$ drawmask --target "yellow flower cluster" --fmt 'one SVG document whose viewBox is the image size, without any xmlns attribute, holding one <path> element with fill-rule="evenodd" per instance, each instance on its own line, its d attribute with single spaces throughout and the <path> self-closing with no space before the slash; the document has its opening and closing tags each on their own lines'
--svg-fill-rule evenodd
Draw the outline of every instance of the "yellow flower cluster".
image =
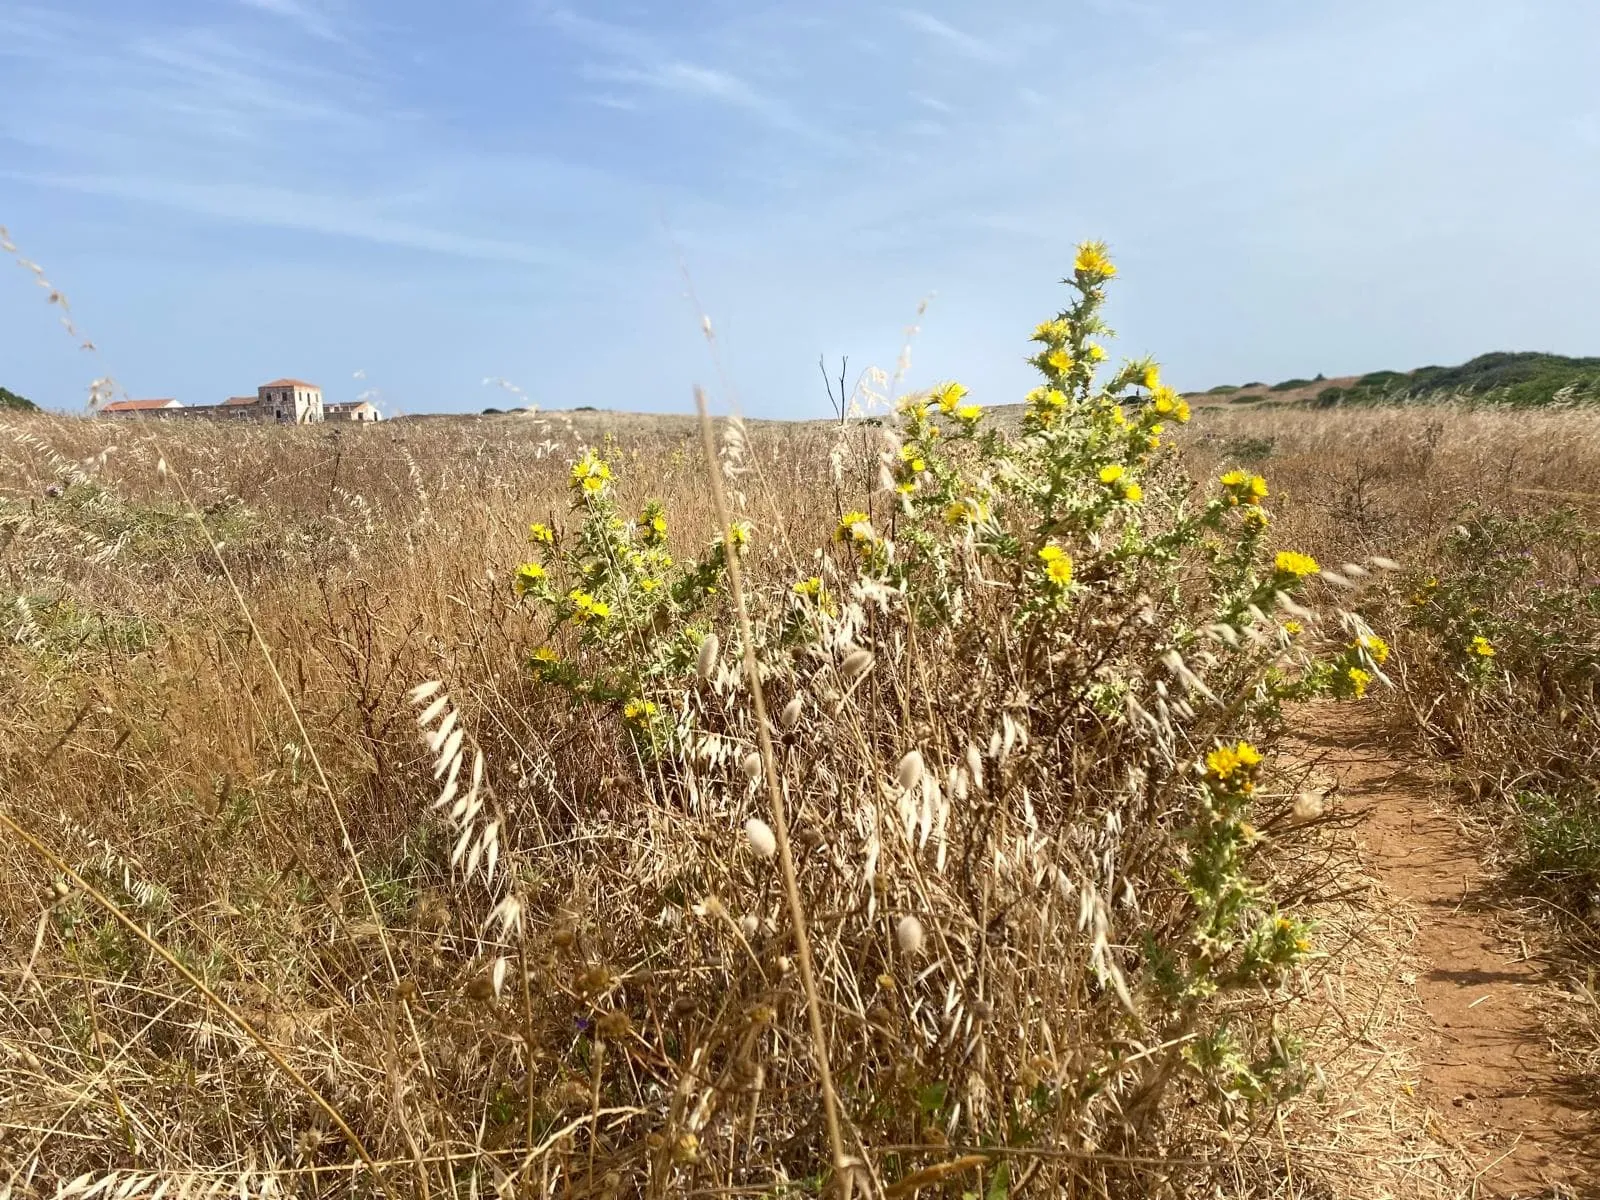
<svg viewBox="0 0 1600 1200">
<path fill-rule="evenodd" d="M 1053 346 L 1058 346 L 1066 342 L 1071 335 L 1071 324 L 1063 318 L 1058 318 L 1040 323 L 1036 328 L 1031 340 Z"/>
<path fill-rule="evenodd" d="M 1294 579 L 1301 579 L 1319 572 L 1320 568 L 1315 559 L 1308 555 L 1290 551 L 1281 551 L 1276 554 L 1274 565 L 1276 572 L 1282 576 Z"/>
<path fill-rule="evenodd" d="M 1368 687 L 1373 677 L 1370 673 L 1359 667 L 1352 666 L 1347 669 L 1346 676 L 1354 697 L 1361 698 L 1365 696 Z"/>
<path fill-rule="evenodd" d="M 608 464 L 591 451 L 587 451 L 581 459 L 574 464 L 571 470 L 570 486 L 576 491 L 588 496 L 598 495 L 604 492 L 611 479 L 611 471 Z"/>
<path fill-rule="evenodd" d="M 842 543 L 854 545 L 864 553 L 877 543 L 877 536 L 868 514 L 858 511 L 850 511 L 842 517 L 835 532 L 835 539 Z"/>
<path fill-rule="evenodd" d="M 569 593 L 567 598 L 572 605 L 574 618 L 581 624 L 589 624 L 602 622 L 610 616 L 610 609 L 607 603 L 584 591 L 575 589 Z"/>
<path fill-rule="evenodd" d="M 1067 397 L 1060 389 L 1052 387 L 1038 387 L 1029 392 L 1025 398 L 1030 417 L 1041 427 L 1046 428 L 1050 427 L 1065 409 Z"/>
<path fill-rule="evenodd" d="M 1491 641 L 1483 635 L 1475 635 L 1470 646 L 1472 653 L 1480 657 L 1486 658 L 1495 657 L 1496 649 Z"/>
<path fill-rule="evenodd" d="M 559 662 L 559 654 L 549 646 L 540 646 L 533 651 L 531 656 L 534 661 L 546 664 L 554 664 Z"/>
<path fill-rule="evenodd" d="M 968 392 L 967 388 L 958 382 L 952 381 L 935 390 L 932 397 L 941 412 L 947 415 L 954 413 Z"/>
<path fill-rule="evenodd" d="M 1074 265 L 1075 273 L 1087 281 L 1103 281 L 1114 277 L 1117 269 L 1109 258 L 1106 244 L 1098 241 L 1085 241 L 1078 246 Z"/>
<path fill-rule="evenodd" d="M 945 509 L 943 515 L 947 525 L 973 525 L 984 519 L 986 509 L 977 500 L 963 499 L 951 502 Z"/>
<path fill-rule="evenodd" d="M 736 521 L 731 524 L 728 531 L 727 543 L 736 551 L 742 553 L 748 548 L 752 534 L 752 527 L 748 521 Z M 719 537 L 719 541 L 723 540 Z"/>
<path fill-rule="evenodd" d="M 1356 644 L 1358 648 L 1366 651 L 1373 661 L 1380 665 L 1386 662 L 1390 655 L 1390 646 L 1381 638 L 1372 634 L 1358 636 Z"/>
<path fill-rule="evenodd" d="M 651 701 L 639 698 L 632 698 L 626 702 L 623 711 L 623 715 L 626 720 L 635 724 L 644 724 L 658 712 L 657 705 Z"/>
<path fill-rule="evenodd" d="M 1261 475 L 1248 475 L 1244 471 L 1236 469 L 1221 476 L 1219 481 L 1223 487 L 1226 501 L 1230 506 L 1245 505 L 1254 506 L 1269 495 L 1267 483 Z"/>
<path fill-rule="evenodd" d="M 518 595 L 525 595 L 538 590 L 544 583 L 546 576 L 546 569 L 540 563 L 528 562 L 518 566 L 514 572 L 513 587 Z"/>
<path fill-rule="evenodd" d="M 1071 584 L 1073 577 L 1073 561 L 1063 548 L 1052 543 L 1044 546 L 1037 552 L 1037 556 L 1045 565 L 1046 578 L 1052 585 L 1063 588 Z"/>
<path fill-rule="evenodd" d="M 1155 411 L 1164 416 L 1170 416 L 1181 424 L 1189 421 L 1192 415 L 1190 407 L 1185 399 L 1174 390 L 1157 382 L 1151 389 L 1151 402 Z"/>
<path fill-rule="evenodd" d="M 665 542 L 668 534 L 668 525 L 664 508 L 660 503 L 652 502 L 640 513 L 639 526 L 642 533 L 642 541 L 649 546 L 659 546 Z"/>
<path fill-rule="evenodd" d="M 533 543 L 549 545 L 554 543 L 554 533 L 549 527 L 541 523 L 535 522 L 529 525 L 529 541 Z"/>
<path fill-rule="evenodd" d="M 1136 504 L 1142 501 L 1143 494 L 1141 485 L 1127 478 L 1126 468 L 1120 464 L 1109 464 L 1101 469 L 1099 473 L 1100 482 L 1114 488 L 1122 500 Z"/>
<path fill-rule="evenodd" d="M 1251 743 L 1242 740 L 1231 746 L 1224 744 L 1207 753 L 1205 763 L 1208 779 L 1216 786 L 1223 789 L 1248 794 L 1254 790 L 1256 771 L 1262 761 L 1262 755 Z"/>
</svg>

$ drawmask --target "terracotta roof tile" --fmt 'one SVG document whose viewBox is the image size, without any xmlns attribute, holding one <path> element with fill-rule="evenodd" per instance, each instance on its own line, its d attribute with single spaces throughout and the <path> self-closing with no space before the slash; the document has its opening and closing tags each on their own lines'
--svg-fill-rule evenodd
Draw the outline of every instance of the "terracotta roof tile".
<svg viewBox="0 0 1600 1200">
<path fill-rule="evenodd" d="M 290 378 L 282 378 L 270 382 L 261 386 L 269 388 L 286 387 L 293 387 L 317 389 L 317 385 L 301 380 Z"/>
</svg>

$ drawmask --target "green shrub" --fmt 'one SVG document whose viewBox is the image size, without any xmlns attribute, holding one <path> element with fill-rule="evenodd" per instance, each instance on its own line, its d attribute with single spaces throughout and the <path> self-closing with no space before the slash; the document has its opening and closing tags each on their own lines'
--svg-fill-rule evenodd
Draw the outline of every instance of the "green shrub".
<svg viewBox="0 0 1600 1200">
<path fill-rule="evenodd" d="M 1374 642 L 1352 625 L 1323 658 L 1283 611 L 1320 569 L 1307 555 L 1267 549 L 1266 481 L 1234 470 L 1196 504 L 1165 439 L 1190 411 L 1148 359 L 1101 372 L 1104 286 L 1115 271 L 1099 245 L 1085 244 L 1073 269 L 1071 304 L 1033 333 L 1042 384 L 1029 393 L 1018 432 L 999 427 L 957 382 L 904 398 L 878 444 L 881 488 L 840 513 L 827 547 L 776 544 L 739 519 L 693 555 L 669 549 L 669 514 L 659 502 L 625 511 L 611 463 L 591 450 L 571 467 L 571 522 L 530 527 L 536 557 L 516 568 L 514 586 L 528 608 L 531 674 L 550 696 L 602 717 L 632 752 L 650 805 L 612 816 L 617 845 L 650 842 L 673 891 L 706 919 L 650 931 L 649 954 L 625 921 L 584 927 L 591 962 L 696 963 L 700 1021 L 681 1043 L 718 1060 L 772 1021 L 786 1046 L 810 1041 L 802 1016 L 812 998 L 784 963 L 795 937 L 772 898 L 769 769 L 792 807 L 801 909 L 815 915 L 821 995 L 862 998 L 829 1021 L 828 1053 L 851 1125 L 866 1146 L 901 1140 L 907 1120 L 969 1144 L 1028 1144 L 1063 1128 L 1132 1153 L 1156 1124 L 1172 1129 L 1198 1103 L 1229 1124 L 1301 1087 L 1305 1072 L 1288 1057 L 1279 1013 L 1292 968 L 1312 953 L 1312 931 L 1278 904 L 1257 866 L 1256 793 L 1285 700 L 1363 692 Z M 796 1178 L 825 1162 L 814 1115 L 819 1081 L 807 1054 L 764 1056 L 766 1087 L 744 1120 Z M 609 1135 L 679 1142 L 685 1130 L 672 1096 L 699 1088 L 691 1063 L 667 1056 L 646 1086 L 624 1071 L 605 1077 L 608 1100 L 642 1114 Z M 576 997 L 571 1020 L 668 1011 L 688 982 L 659 971 L 620 990 Z M 762 702 L 752 697 L 740 627 L 728 607 L 730 567 L 740 562 Z M 949 1019 L 994 1045 L 953 1062 L 940 1048 Z M 1166 1048 L 1129 1061 L 1122 1048 L 1139 1029 Z M 764 758 L 760 712 L 774 713 L 775 758 Z M 535 992 L 559 996 L 558 980 L 533 963 Z M 1011 948 L 1001 957 L 985 951 L 998 919 Z M 483 841 L 468 825 L 457 837 L 458 855 Z M 748 928 L 744 952 L 724 927 Z"/>
</svg>

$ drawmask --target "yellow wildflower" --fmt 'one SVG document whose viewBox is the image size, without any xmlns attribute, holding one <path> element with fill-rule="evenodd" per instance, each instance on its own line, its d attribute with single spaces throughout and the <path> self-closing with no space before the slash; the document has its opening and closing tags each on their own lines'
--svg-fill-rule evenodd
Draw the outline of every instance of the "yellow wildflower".
<svg viewBox="0 0 1600 1200">
<path fill-rule="evenodd" d="M 1285 622 L 1282 627 L 1284 632 L 1292 637 L 1298 635 L 1303 632 L 1303 627 L 1299 621 L 1291 619 Z"/>
<path fill-rule="evenodd" d="M 1491 641 L 1483 635 L 1476 635 L 1472 640 L 1470 648 L 1475 655 L 1486 658 L 1495 657 L 1496 649 Z"/>
<path fill-rule="evenodd" d="M 1364 696 L 1373 677 L 1370 673 L 1358 667 L 1350 667 L 1346 674 L 1354 696 L 1359 699 Z"/>
<path fill-rule="evenodd" d="M 597 495 L 604 491 L 612 477 L 609 466 L 592 451 L 587 451 L 579 461 L 572 465 L 570 480 L 573 488 L 587 495 Z"/>
<path fill-rule="evenodd" d="M 1109 279 L 1116 274 L 1116 269 L 1108 257 L 1107 248 L 1103 242 L 1087 241 L 1078 246 L 1074 267 L 1077 274 L 1099 280 Z"/>
<path fill-rule="evenodd" d="M 1142 486 L 1135 482 L 1131 482 L 1124 485 L 1122 495 L 1125 501 L 1132 504 L 1137 504 L 1142 502 L 1143 495 Z"/>
<path fill-rule="evenodd" d="M 568 600 L 573 606 L 573 616 L 581 624 L 602 621 L 610 615 L 609 604 L 595 598 L 589 593 L 576 589 L 568 593 Z"/>
<path fill-rule="evenodd" d="M 1219 481 L 1225 488 L 1233 489 L 1243 486 L 1247 481 L 1247 477 L 1242 470 L 1235 469 L 1221 476 Z"/>
<path fill-rule="evenodd" d="M 942 412 L 946 414 L 953 413 L 963 398 L 967 395 L 968 389 L 958 382 L 953 381 L 946 384 L 934 393 L 934 399 Z"/>
<path fill-rule="evenodd" d="M 639 580 L 639 588 L 647 594 L 652 593 L 661 586 L 661 581 L 652 577 L 646 577 Z"/>
<path fill-rule="evenodd" d="M 514 572 L 513 581 L 513 589 L 519 595 L 527 595 L 541 590 L 546 576 L 545 568 L 541 564 L 530 562 L 519 565 Z"/>
<path fill-rule="evenodd" d="M 743 551 L 748 548 L 752 531 L 751 525 L 743 520 L 732 523 L 728 531 L 727 542 L 737 551 Z"/>
<path fill-rule="evenodd" d="M 966 500 L 957 500 L 948 505 L 944 511 L 944 518 L 947 523 L 953 525 L 964 524 L 975 524 L 982 517 L 982 508 L 976 501 Z"/>
<path fill-rule="evenodd" d="M 1047 562 L 1046 574 L 1051 583 L 1057 586 L 1064 587 L 1072 583 L 1073 573 L 1073 563 L 1070 556 L 1063 554 Z"/>
<path fill-rule="evenodd" d="M 1152 392 L 1162 387 L 1158 365 L 1151 363 L 1144 368 L 1141 380 L 1144 387 Z"/>
<path fill-rule="evenodd" d="M 1069 352 L 1062 348 L 1057 348 L 1048 353 L 1045 358 L 1046 365 L 1059 374 L 1066 374 L 1070 372 L 1073 365 L 1073 361 Z"/>
<path fill-rule="evenodd" d="M 1359 637 L 1356 644 L 1366 651 L 1376 663 L 1381 664 L 1386 662 L 1390 654 L 1390 648 L 1384 640 L 1375 635 L 1367 634 Z"/>
<path fill-rule="evenodd" d="M 1189 404 L 1180 396 L 1176 402 L 1174 413 L 1175 419 L 1180 423 L 1187 423 L 1191 417 L 1191 410 Z"/>
<path fill-rule="evenodd" d="M 1250 742 L 1240 741 L 1232 746 L 1222 744 L 1208 753 L 1205 762 L 1208 775 L 1214 784 L 1229 787 L 1247 794 L 1253 790 L 1254 784 L 1253 777 L 1255 769 L 1263 759 L 1260 753 Z"/>
<path fill-rule="evenodd" d="M 868 514 L 856 510 L 845 514 L 841 519 L 835 533 L 836 540 L 857 545 L 864 548 L 875 542 L 877 537 Z"/>
<path fill-rule="evenodd" d="M 1090 343 L 1085 347 L 1085 352 L 1091 361 L 1097 363 L 1104 361 L 1108 354 L 1103 347 L 1096 343 Z"/>
<path fill-rule="evenodd" d="M 1275 559 L 1275 569 L 1279 574 L 1299 579 L 1319 572 L 1320 568 L 1315 559 L 1310 556 L 1291 551 L 1279 551 Z"/>
<path fill-rule="evenodd" d="M 983 414 L 982 405 L 975 404 L 961 405 L 955 412 L 956 418 L 969 426 L 974 426 Z"/>
<path fill-rule="evenodd" d="M 1122 479 L 1126 472 L 1124 467 L 1119 464 L 1109 464 L 1101 469 L 1099 473 L 1099 481 L 1105 484 L 1113 484 Z"/>
<path fill-rule="evenodd" d="M 535 522 L 529 525 L 529 541 L 535 543 L 552 544 L 554 540 L 553 531 L 547 526 L 541 523 Z"/>
<path fill-rule="evenodd" d="M 644 723 L 658 711 L 657 706 L 651 701 L 639 698 L 632 698 L 624 705 L 623 714 L 625 719 L 634 723 Z"/>
<path fill-rule="evenodd" d="M 1036 328 L 1031 340 L 1052 345 L 1058 344 L 1070 337 L 1071 331 L 1070 323 L 1064 319 L 1057 318 L 1053 320 L 1042 322 Z"/>
<path fill-rule="evenodd" d="M 534 661 L 541 663 L 553 664 L 559 661 L 559 654 L 548 646 L 540 646 L 533 651 L 531 656 Z"/>
<path fill-rule="evenodd" d="M 792 585 L 792 590 L 796 595 L 814 599 L 820 597 L 823 585 L 819 576 L 812 576 L 807 579 L 799 581 Z"/>
</svg>

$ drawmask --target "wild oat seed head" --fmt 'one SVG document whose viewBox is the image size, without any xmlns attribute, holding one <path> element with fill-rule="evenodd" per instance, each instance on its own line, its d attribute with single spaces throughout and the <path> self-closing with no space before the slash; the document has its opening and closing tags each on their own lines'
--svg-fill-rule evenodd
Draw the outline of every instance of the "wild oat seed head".
<svg viewBox="0 0 1600 1200">
<path fill-rule="evenodd" d="M 774 832 L 768 824 L 759 818 L 752 817 L 745 822 L 744 831 L 751 851 L 759 858 L 770 861 L 777 852 L 777 842 Z"/>
<path fill-rule="evenodd" d="M 896 779 L 902 789 L 910 792 L 920 783 L 924 773 L 924 761 L 920 750 L 913 749 L 901 758 L 896 768 Z"/>
<path fill-rule="evenodd" d="M 720 643 L 717 633 L 711 632 L 701 643 L 697 661 L 697 674 L 701 681 L 706 681 L 710 679 L 716 668 L 720 651 Z"/>
<path fill-rule="evenodd" d="M 909 956 L 919 954 L 924 943 L 924 927 L 917 917 L 908 915 L 901 918 L 897 924 L 895 933 L 897 945 L 902 953 Z"/>
<path fill-rule="evenodd" d="M 873 664 L 874 658 L 871 652 L 865 649 L 857 649 L 846 657 L 840 665 L 840 674 L 847 681 L 853 681 L 868 672 Z"/>
<path fill-rule="evenodd" d="M 793 730 L 797 725 L 803 712 L 803 698 L 797 694 L 784 706 L 779 715 L 779 727 L 786 731 Z"/>
<path fill-rule="evenodd" d="M 741 759 L 741 770 L 752 783 L 760 780 L 763 774 L 763 764 L 760 752 L 752 751 Z"/>
</svg>

